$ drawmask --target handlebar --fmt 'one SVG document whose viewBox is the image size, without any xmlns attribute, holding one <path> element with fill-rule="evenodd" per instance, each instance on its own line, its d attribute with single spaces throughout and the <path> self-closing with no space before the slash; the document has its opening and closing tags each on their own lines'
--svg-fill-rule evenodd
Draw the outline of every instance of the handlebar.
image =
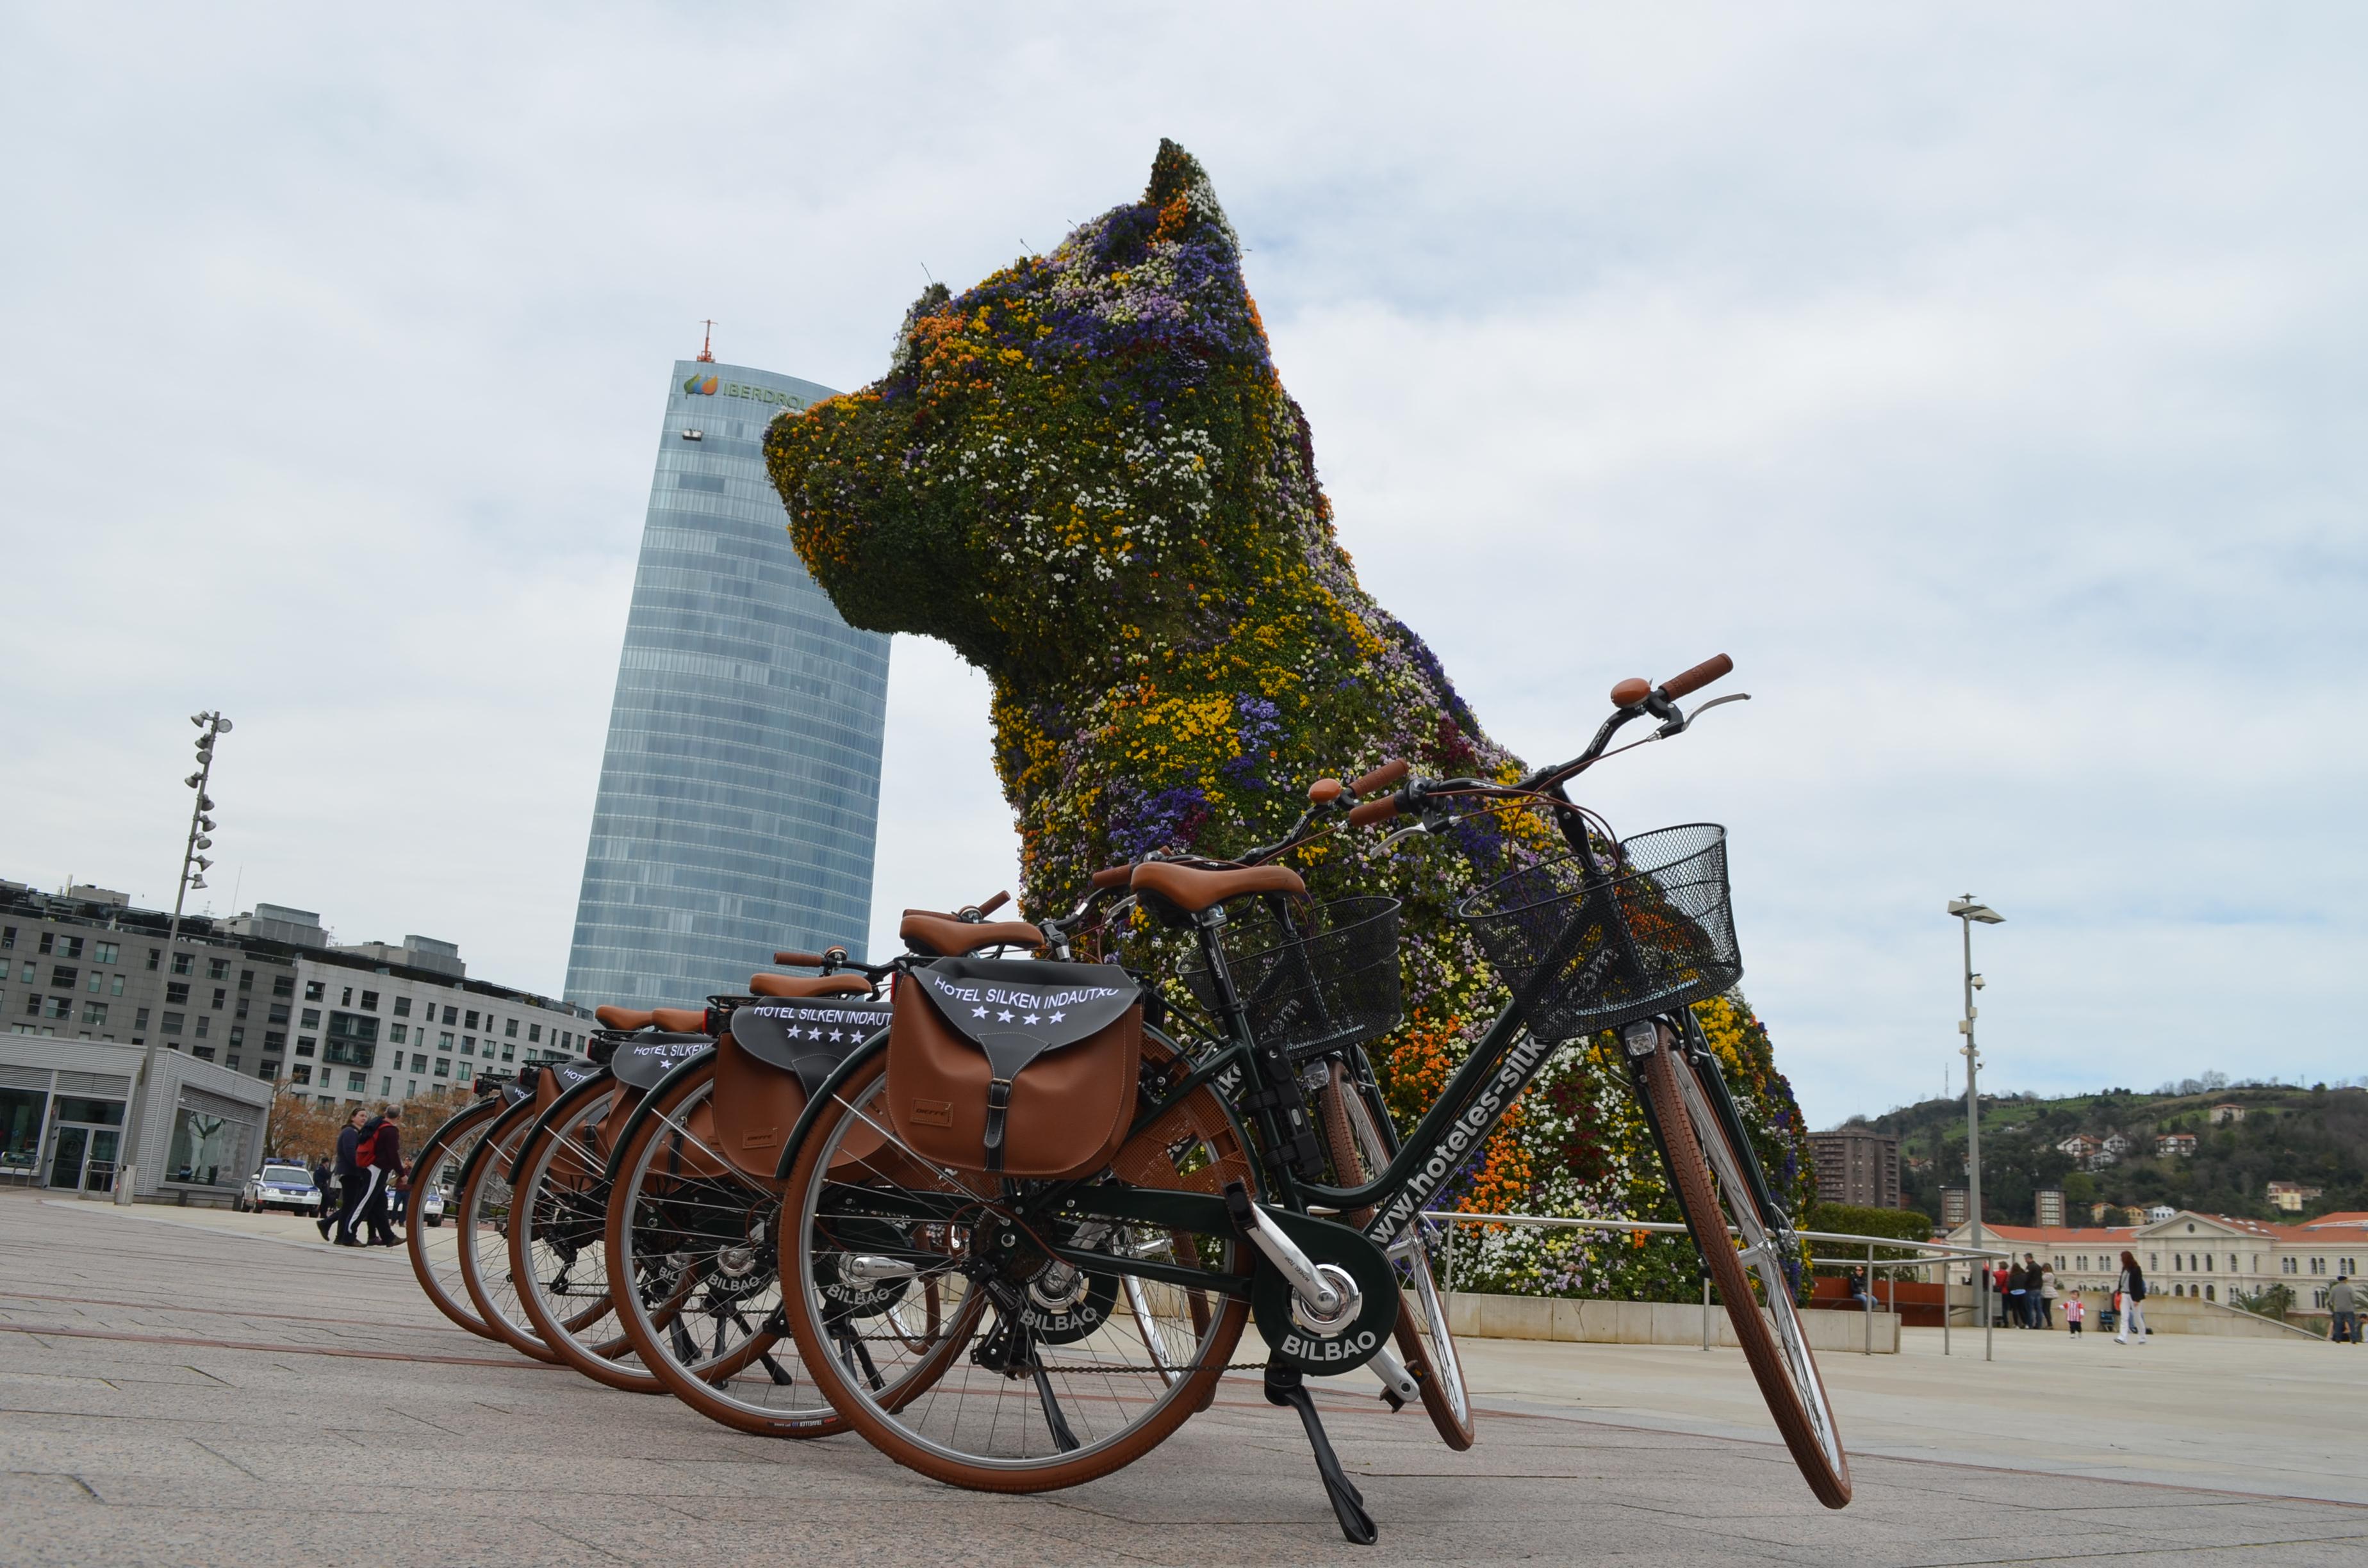
<svg viewBox="0 0 2368 1568">
<path fill-rule="evenodd" d="M 1684 697 L 1733 671 L 1735 663 L 1727 654 L 1720 653 L 1684 671 L 1663 683 L 1660 689 L 1663 695 L 1673 699 Z"/>
<path fill-rule="evenodd" d="M 1133 868 L 1133 864 L 1122 864 L 1093 872 L 1089 880 L 1092 889 L 1105 891 L 1130 885 Z"/>
<path fill-rule="evenodd" d="M 1362 801 L 1349 812 L 1347 819 L 1349 824 L 1357 826 L 1391 820 L 1399 813 L 1399 797 L 1395 794 L 1387 794 Z M 1405 763 L 1395 764 L 1403 771 L 1406 767 Z"/>
<path fill-rule="evenodd" d="M 794 950 L 781 950 L 774 953 L 771 960 L 776 963 L 788 966 L 819 968 L 824 966 L 826 960 L 824 954 Z"/>
<path fill-rule="evenodd" d="M 1359 796 L 1369 796 L 1397 784 L 1411 772 L 1411 764 L 1404 759 L 1393 759 L 1347 785 L 1349 791 Z"/>
<path fill-rule="evenodd" d="M 982 920 L 1010 901 L 1010 893 L 1006 889 L 975 907 L 974 918 L 970 910 L 963 910 L 959 918 Z"/>
</svg>

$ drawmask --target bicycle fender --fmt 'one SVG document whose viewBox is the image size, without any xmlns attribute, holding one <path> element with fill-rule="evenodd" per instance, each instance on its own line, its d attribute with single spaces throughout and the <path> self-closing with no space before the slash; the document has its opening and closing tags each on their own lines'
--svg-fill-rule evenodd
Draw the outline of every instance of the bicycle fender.
<svg viewBox="0 0 2368 1568">
<path fill-rule="evenodd" d="M 631 1145 L 636 1133 L 652 1114 L 658 1100 L 686 1079 L 695 1068 L 712 1064 L 715 1052 L 711 1047 L 680 1062 L 645 1093 L 632 1111 L 604 1167 L 603 1179 L 612 1186 L 620 1176 L 620 1164 L 624 1150 Z"/>
</svg>

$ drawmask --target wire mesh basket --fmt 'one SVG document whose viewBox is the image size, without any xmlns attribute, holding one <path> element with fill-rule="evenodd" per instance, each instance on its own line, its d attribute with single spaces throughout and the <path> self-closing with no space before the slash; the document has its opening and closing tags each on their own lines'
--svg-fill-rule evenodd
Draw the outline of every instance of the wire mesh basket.
<svg viewBox="0 0 2368 1568">
<path fill-rule="evenodd" d="M 1525 1013 L 1533 1037 L 1559 1040 L 1588 1035 L 1721 994 L 1737 983 L 1743 971 L 1733 927 L 1724 827 L 1696 823 L 1630 836 L 1605 857 L 1607 875 L 1591 871 L 1576 854 L 1553 859 L 1501 878 L 1466 898 L 1458 909 Z"/>
<path fill-rule="evenodd" d="M 1402 1017 L 1402 992 L 1398 956 L 1400 903 L 1390 897 L 1368 896 L 1341 899 L 1319 905 L 1288 902 L 1284 917 L 1264 903 L 1249 907 L 1229 922 L 1223 944 L 1227 970 L 1245 1006 L 1255 1041 L 1279 1045 L 1294 1053 L 1309 1053 L 1360 1042 L 1388 1032 Z M 1224 1019 L 1216 979 L 1196 952 L 1183 966 L 1180 977 L 1199 1005 L 1222 1024 Z"/>
</svg>

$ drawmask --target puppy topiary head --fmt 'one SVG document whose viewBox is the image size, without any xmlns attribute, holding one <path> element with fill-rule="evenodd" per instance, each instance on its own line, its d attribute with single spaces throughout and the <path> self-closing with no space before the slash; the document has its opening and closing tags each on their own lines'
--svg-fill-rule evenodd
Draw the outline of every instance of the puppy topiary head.
<svg viewBox="0 0 2368 1568">
<path fill-rule="evenodd" d="M 1273 575 L 1304 564 L 1321 532 L 1303 424 L 1278 385 L 1262 325 L 1241 278 L 1239 244 L 1196 159 L 1163 141 L 1144 196 L 1079 227 L 1049 255 L 1023 258 L 957 297 L 935 283 L 907 311 L 888 374 L 870 387 L 776 419 L 765 441 L 768 465 L 805 563 L 853 625 L 939 637 L 997 676 L 1062 681 L 1108 661 L 1124 639 L 1221 637 L 1226 610 Z"/>
</svg>

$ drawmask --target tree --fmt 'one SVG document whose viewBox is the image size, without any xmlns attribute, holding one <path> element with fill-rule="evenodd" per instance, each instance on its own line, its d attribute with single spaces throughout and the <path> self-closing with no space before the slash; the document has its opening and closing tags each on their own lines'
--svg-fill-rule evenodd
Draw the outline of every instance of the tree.
<svg viewBox="0 0 2368 1568">
<path fill-rule="evenodd" d="M 302 1161 L 308 1165 L 332 1153 L 346 1119 L 337 1107 L 324 1104 L 310 1095 L 296 1092 L 292 1079 L 283 1078 L 275 1085 L 275 1094 L 267 1122 L 264 1152 L 270 1157 Z"/>
</svg>

